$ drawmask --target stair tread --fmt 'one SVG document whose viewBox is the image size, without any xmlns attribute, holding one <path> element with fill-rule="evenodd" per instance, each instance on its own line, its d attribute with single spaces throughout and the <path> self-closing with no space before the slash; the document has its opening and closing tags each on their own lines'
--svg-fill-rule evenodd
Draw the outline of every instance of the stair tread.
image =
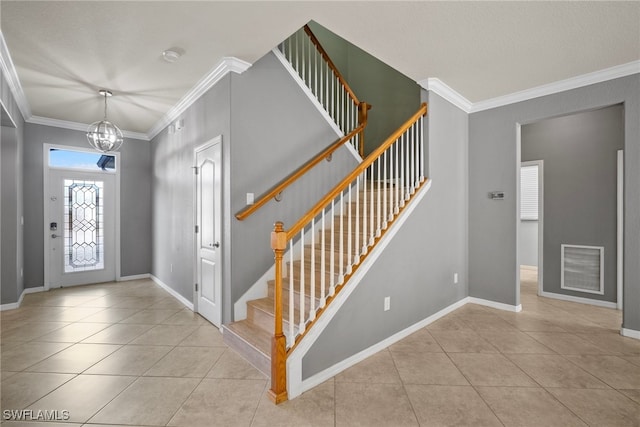
<svg viewBox="0 0 640 427">
<path fill-rule="evenodd" d="M 250 344 L 264 355 L 270 359 L 271 349 L 271 335 L 260 327 L 253 324 L 246 319 L 224 325 L 224 327 L 243 339 Z"/>
<path fill-rule="evenodd" d="M 252 306 L 263 311 L 272 315 L 274 314 L 274 297 L 266 297 L 264 298 L 257 299 L 246 302 L 247 304 Z M 288 322 L 289 316 L 289 308 L 288 301 L 283 301 L 283 320 Z M 294 307 L 294 318 L 296 321 L 299 319 L 300 313 L 299 309 L 296 307 Z"/>
</svg>

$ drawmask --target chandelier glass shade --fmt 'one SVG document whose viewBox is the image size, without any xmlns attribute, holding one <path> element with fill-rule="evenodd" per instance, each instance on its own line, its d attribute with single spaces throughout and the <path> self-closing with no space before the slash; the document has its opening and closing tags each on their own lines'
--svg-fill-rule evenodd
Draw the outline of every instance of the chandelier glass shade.
<svg viewBox="0 0 640 427">
<path fill-rule="evenodd" d="M 104 98 L 104 119 L 93 123 L 89 127 L 87 133 L 87 137 L 89 144 L 97 150 L 104 153 L 116 151 L 122 146 L 124 139 L 122 131 L 114 124 L 107 120 L 107 98 L 113 94 L 109 91 L 105 90 L 100 90 L 99 92 Z"/>
</svg>

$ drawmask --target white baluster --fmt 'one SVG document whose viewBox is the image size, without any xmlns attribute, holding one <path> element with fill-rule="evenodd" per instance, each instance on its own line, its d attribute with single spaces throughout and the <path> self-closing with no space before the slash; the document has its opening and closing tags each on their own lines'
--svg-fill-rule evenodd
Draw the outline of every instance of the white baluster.
<svg viewBox="0 0 640 427">
<path fill-rule="evenodd" d="M 333 296 L 335 291 L 335 259 L 334 255 L 336 246 L 335 245 L 335 235 L 336 231 L 335 226 L 335 220 L 334 199 L 331 202 L 330 215 L 331 213 L 331 248 L 329 256 L 330 256 L 330 265 L 329 292 L 329 296 Z"/>
<path fill-rule="evenodd" d="M 382 221 L 381 210 L 382 209 L 381 204 L 381 196 L 382 191 L 381 186 L 381 159 L 380 157 L 376 160 L 377 166 L 377 207 L 376 212 L 377 216 L 376 221 L 376 237 L 380 237 L 381 233 L 381 225 Z"/>
<path fill-rule="evenodd" d="M 315 255 L 316 251 L 315 240 L 315 222 L 313 218 L 311 221 L 311 258 L 310 273 L 311 271 L 310 280 L 310 298 L 309 319 L 314 320 L 316 316 L 315 305 L 315 295 L 316 297 L 315 288 L 316 277 L 315 270 Z"/>
<path fill-rule="evenodd" d="M 341 285 L 344 281 L 344 206 L 343 193 L 341 190 L 340 197 L 340 228 L 339 251 L 339 269 L 340 275 L 338 281 Z"/>
<path fill-rule="evenodd" d="M 394 215 L 397 215 L 399 213 L 400 203 L 400 196 L 402 177 L 400 161 L 401 154 L 400 139 L 399 137 L 394 143 L 395 147 L 395 162 L 396 166 L 395 170 L 396 176 L 396 198 L 394 206 Z"/>
<path fill-rule="evenodd" d="M 424 116 L 420 116 L 420 147 L 421 151 L 420 156 L 420 181 L 423 182 L 425 178 L 424 164 L 425 160 L 424 134 L 424 121 L 423 123 Z"/>
<path fill-rule="evenodd" d="M 371 185 L 370 186 L 370 219 L 369 242 L 369 246 L 373 246 L 375 233 L 376 233 L 375 228 L 375 219 L 374 215 L 375 201 L 375 191 L 374 164 L 376 163 L 372 163 L 368 168 L 370 172 Z"/>
<path fill-rule="evenodd" d="M 347 236 L 347 251 L 348 255 L 347 262 L 347 269 L 346 273 L 351 275 L 352 271 L 353 260 L 352 235 L 352 183 L 350 183 L 348 187 L 348 207 Z"/>
<path fill-rule="evenodd" d="M 356 187 L 355 191 L 356 195 L 355 200 L 356 198 L 356 211 L 355 216 L 356 220 L 355 229 L 355 254 L 354 265 L 359 263 L 360 257 L 360 248 L 359 244 L 360 236 L 360 177 L 359 174 L 356 178 Z"/>
<path fill-rule="evenodd" d="M 320 308 L 324 308 L 326 301 L 325 293 L 326 279 L 325 281 L 326 269 L 325 255 L 326 249 L 326 238 L 325 215 L 325 209 L 323 208 L 321 215 L 321 226 L 322 230 L 321 241 L 321 255 L 320 278 Z"/>
<path fill-rule="evenodd" d="M 367 250 L 367 240 L 368 232 L 367 228 L 368 218 L 367 201 L 368 203 L 367 196 L 367 183 L 366 168 L 363 172 L 363 181 L 362 183 L 363 187 L 362 196 L 363 200 L 362 231 L 363 231 L 362 236 L 362 249 L 361 254 L 366 256 Z"/>
<path fill-rule="evenodd" d="M 389 148 L 382 153 L 383 159 L 383 208 L 382 217 L 378 220 L 382 222 L 382 228 L 385 229 L 387 228 L 387 215 L 388 211 L 387 198 L 388 189 L 387 178 L 387 170 L 388 166 L 387 164 L 387 160 Z"/>
<path fill-rule="evenodd" d="M 305 266 L 306 264 L 304 252 L 304 233 L 305 229 L 303 227 L 300 233 L 300 249 L 301 253 L 300 276 L 300 288 L 299 292 L 300 298 L 299 311 L 300 315 L 299 319 L 299 333 L 302 334 L 305 329 L 305 306 L 304 302 L 305 288 Z"/>
<path fill-rule="evenodd" d="M 294 319 L 294 259 L 293 238 L 289 243 L 289 318 L 289 333 L 292 345 L 295 340 L 294 329 L 295 320 Z"/>
</svg>

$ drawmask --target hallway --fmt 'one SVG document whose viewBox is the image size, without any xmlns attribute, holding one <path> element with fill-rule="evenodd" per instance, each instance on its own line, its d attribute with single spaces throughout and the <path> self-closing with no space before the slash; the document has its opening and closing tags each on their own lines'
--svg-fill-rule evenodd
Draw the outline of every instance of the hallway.
<svg viewBox="0 0 640 427">
<path fill-rule="evenodd" d="M 371 426 L 460 425 L 481 426 L 638 426 L 640 422 L 640 341 L 619 336 L 621 317 L 619 311 L 536 297 L 534 281 L 522 281 L 522 313 L 511 313 L 468 304 L 292 401 L 275 407 L 267 398 L 268 380 L 224 345 L 218 330 L 183 306 L 149 279 L 62 289 L 26 296 L 21 309 L 2 312 L 1 337 L 1 405 L 7 426 L 28 427 L 38 424 L 6 421 L 6 411 L 23 409 L 68 411 L 69 420 L 60 419 L 58 426 L 102 425 L 191 426 L 302 426 Z"/>
</svg>

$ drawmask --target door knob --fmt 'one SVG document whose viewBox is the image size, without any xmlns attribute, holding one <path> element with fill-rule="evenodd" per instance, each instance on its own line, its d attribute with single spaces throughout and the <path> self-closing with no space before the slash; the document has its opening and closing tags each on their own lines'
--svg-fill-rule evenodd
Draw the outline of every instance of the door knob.
<svg viewBox="0 0 640 427">
<path fill-rule="evenodd" d="M 60 236 L 56 234 L 51 234 L 51 238 L 56 238 Z"/>
<path fill-rule="evenodd" d="M 213 247 L 218 248 L 220 247 L 220 243 L 218 242 L 214 243 L 210 243 L 209 246 Z"/>
</svg>

